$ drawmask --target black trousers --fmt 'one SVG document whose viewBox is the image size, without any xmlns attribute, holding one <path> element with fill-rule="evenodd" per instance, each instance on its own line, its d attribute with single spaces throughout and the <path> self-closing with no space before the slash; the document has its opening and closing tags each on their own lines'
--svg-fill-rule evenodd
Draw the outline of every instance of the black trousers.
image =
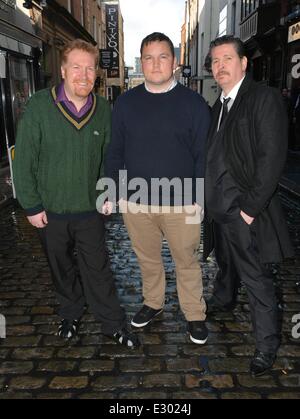
<svg viewBox="0 0 300 419">
<path fill-rule="evenodd" d="M 276 353 L 279 345 L 278 309 L 273 277 L 266 267 L 260 262 L 258 249 L 255 232 L 253 227 L 246 224 L 241 216 L 238 219 L 228 224 L 221 224 L 215 223 L 215 252 L 219 270 L 215 278 L 214 297 L 219 304 L 224 306 L 233 304 L 237 296 L 239 284 L 242 282 L 246 288 L 248 296 L 257 349 L 263 352 Z"/>
<path fill-rule="evenodd" d="M 105 243 L 105 229 L 102 215 L 96 213 L 82 218 L 70 217 L 60 217 L 48 214 L 48 224 L 46 228 L 39 230 L 41 240 L 47 256 L 52 275 L 57 297 L 60 304 L 59 313 L 60 317 L 66 319 L 79 319 L 84 311 L 85 304 L 87 304 L 97 320 L 102 321 L 102 330 L 104 334 L 113 334 L 125 325 L 126 320 L 124 311 L 120 305 L 111 270 Z M 77 261 L 80 274 L 79 279 L 74 256 L 74 247 L 77 251 Z"/>
</svg>

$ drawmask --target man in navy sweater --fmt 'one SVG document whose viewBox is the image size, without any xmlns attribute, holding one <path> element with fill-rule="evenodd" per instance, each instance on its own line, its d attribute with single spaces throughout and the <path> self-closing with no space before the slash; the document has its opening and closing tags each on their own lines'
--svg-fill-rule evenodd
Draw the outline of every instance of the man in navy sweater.
<svg viewBox="0 0 300 419">
<path fill-rule="evenodd" d="M 141 48 L 141 61 L 146 83 L 122 95 L 117 101 L 113 112 L 112 139 L 106 155 L 106 176 L 112 178 L 118 183 L 121 170 L 126 170 L 129 185 L 126 192 L 127 196 L 120 194 L 118 199 L 127 229 L 142 272 L 144 305 L 131 321 L 134 327 L 144 327 L 156 316 L 163 311 L 165 299 L 165 275 L 161 253 L 163 237 L 167 240 L 176 266 L 177 287 L 180 306 L 186 318 L 191 339 L 194 343 L 203 344 L 207 342 L 208 332 L 205 324 L 206 316 L 206 306 L 203 296 L 202 274 L 197 255 L 197 250 L 200 243 L 200 227 L 203 204 L 197 193 L 198 180 L 204 177 L 204 159 L 206 142 L 210 121 L 209 108 L 201 96 L 175 81 L 174 72 L 177 65 L 172 41 L 165 34 L 155 33 L 144 38 Z M 130 185 L 139 184 L 143 180 L 143 193 L 137 193 Z M 104 206 L 104 213 L 111 213 L 111 206 L 108 201 Z M 191 216 L 198 216 L 197 224 L 190 222 Z M 162 186 L 169 182 L 169 189 Z"/>
</svg>

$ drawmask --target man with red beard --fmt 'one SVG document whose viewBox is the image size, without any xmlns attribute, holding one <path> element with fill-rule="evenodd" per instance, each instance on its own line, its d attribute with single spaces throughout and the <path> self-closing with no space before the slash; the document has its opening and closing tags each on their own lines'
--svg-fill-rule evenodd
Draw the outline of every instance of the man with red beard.
<svg viewBox="0 0 300 419">
<path fill-rule="evenodd" d="M 101 321 L 103 333 L 114 338 L 117 342 L 131 348 L 138 346 L 138 341 L 126 328 L 125 314 L 120 305 L 115 287 L 105 246 L 105 235 L 103 217 L 96 210 L 96 184 L 103 171 L 103 162 L 105 150 L 110 140 L 110 108 L 106 100 L 92 93 L 96 77 L 98 60 L 98 49 L 82 40 L 74 40 L 63 49 L 61 71 L 63 81 L 59 86 L 40 91 L 31 98 L 18 128 L 14 166 L 15 183 L 18 200 L 25 210 L 29 222 L 39 231 L 48 259 L 59 304 L 59 314 L 62 320 L 58 330 L 58 335 L 65 339 L 70 339 L 77 333 L 79 321 L 87 304 L 97 320 Z M 77 251 L 77 260 L 81 281 L 78 277 L 74 259 L 74 246 Z"/>
</svg>

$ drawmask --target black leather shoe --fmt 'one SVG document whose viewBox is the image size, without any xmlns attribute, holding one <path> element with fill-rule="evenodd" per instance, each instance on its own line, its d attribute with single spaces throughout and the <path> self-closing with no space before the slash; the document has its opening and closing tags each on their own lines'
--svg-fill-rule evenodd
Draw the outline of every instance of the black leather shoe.
<svg viewBox="0 0 300 419">
<path fill-rule="evenodd" d="M 259 377 L 263 375 L 272 369 L 273 366 L 276 358 L 276 354 L 272 353 L 266 353 L 256 350 L 256 351 L 250 365 L 250 372 L 253 377 Z"/>
<path fill-rule="evenodd" d="M 79 324 L 78 320 L 71 320 L 63 319 L 58 329 L 58 336 L 62 338 L 62 339 L 69 340 L 73 338 L 78 332 Z"/>
<path fill-rule="evenodd" d="M 208 330 L 206 326 L 204 321 L 191 321 L 189 322 L 188 323 L 188 328 L 190 336 L 190 340 L 194 343 L 198 344 L 203 345 L 207 342 L 208 336 Z"/>
<path fill-rule="evenodd" d="M 126 328 L 124 327 L 118 331 L 111 336 L 109 336 L 117 342 L 117 343 L 126 347 L 129 349 L 137 349 L 140 345 L 140 343 L 138 337 Z"/>
<path fill-rule="evenodd" d="M 148 306 L 144 305 L 143 306 L 138 313 L 136 313 L 131 322 L 131 325 L 137 328 L 145 327 L 150 322 L 164 310 L 160 309 L 156 310 Z"/>
</svg>

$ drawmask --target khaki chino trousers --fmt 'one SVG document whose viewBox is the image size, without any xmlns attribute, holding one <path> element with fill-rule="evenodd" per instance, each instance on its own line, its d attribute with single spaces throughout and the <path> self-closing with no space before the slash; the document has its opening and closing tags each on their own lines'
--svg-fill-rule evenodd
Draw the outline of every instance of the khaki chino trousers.
<svg viewBox="0 0 300 419">
<path fill-rule="evenodd" d="M 199 206 L 199 215 L 196 215 L 196 210 L 194 206 L 184 207 L 153 207 L 121 201 L 120 207 L 129 236 L 131 240 L 133 249 L 138 259 L 142 276 L 144 304 L 156 310 L 163 308 L 165 301 L 166 280 L 162 257 L 162 247 L 163 237 L 167 240 L 176 267 L 177 289 L 180 306 L 187 321 L 204 321 L 206 317 L 206 306 L 203 296 L 203 290 L 202 275 L 197 252 L 200 242 L 201 210 Z M 193 222 L 198 218 L 198 223 Z"/>
</svg>

